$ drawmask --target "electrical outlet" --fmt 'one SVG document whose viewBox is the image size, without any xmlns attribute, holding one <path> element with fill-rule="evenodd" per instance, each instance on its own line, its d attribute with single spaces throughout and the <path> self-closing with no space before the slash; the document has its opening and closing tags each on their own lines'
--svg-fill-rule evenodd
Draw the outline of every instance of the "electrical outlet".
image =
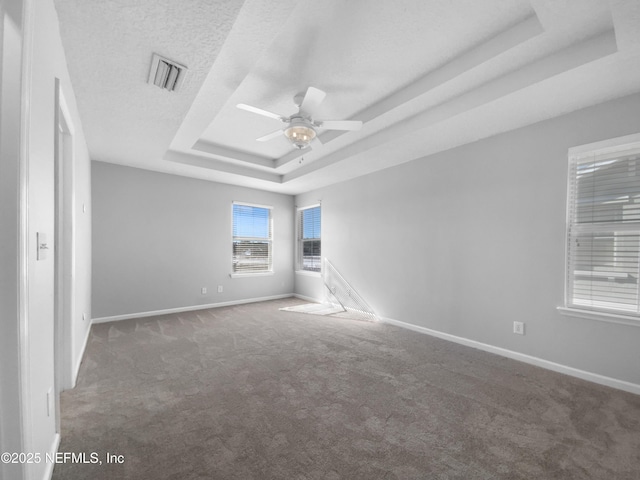
<svg viewBox="0 0 640 480">
<path fill-rule="evenodd" d="M 520 322 L 514 321 L 513 324 L 513 333 L 515 334 L 524 335 L 525 333 L 525 326 L 524 322 Z"/>
<path fill-rule="evenodd" d="M 223 285 L 218 285 L 217 290 L 218 293 L 223 293 Z"/>
<path fill-rule="evenodd" d="M 207 289 L 206 287 L 202 287 L 201 290 L 201 294 L 203 294 L 203 295 L 207 293 Z"/>
</svg>

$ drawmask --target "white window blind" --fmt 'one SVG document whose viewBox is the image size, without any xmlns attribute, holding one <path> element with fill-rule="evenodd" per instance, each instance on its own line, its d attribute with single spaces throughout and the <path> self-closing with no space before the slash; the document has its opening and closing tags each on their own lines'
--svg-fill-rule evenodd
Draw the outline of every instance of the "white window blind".
<svg viewBox="0 0 640 480">
<path fill-rule="evenodd" d="M 298 242 L 297 269 L 306 271 L 321 272 L 321 206 L 314 206 L 298 210 Z"/>
<path fill-rule="evenodd" d="M 607 152 L 584 153 L 570 157 L 568 200 L 567 271 L 566 300 L 567 306 L 583 309 L 614 312 L 620 314 L 639 315 L 640 237 L 640 148 L 636 147 L 607 153 Z"/>
<path fill-rule="evenodd" d="M 234 273 L 248 273 L 272 271 L 272 229 L 271 208 L 245 204 L 233 203 L 233 230 L 232 263 Z"/>
</svg>

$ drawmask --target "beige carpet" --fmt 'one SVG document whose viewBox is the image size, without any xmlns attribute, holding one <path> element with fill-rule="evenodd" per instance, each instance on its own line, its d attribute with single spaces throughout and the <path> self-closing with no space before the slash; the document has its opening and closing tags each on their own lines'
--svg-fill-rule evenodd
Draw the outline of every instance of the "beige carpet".
<svg viewBox="0 0 640 480">
<path fill-rule="evenodd" d="M 633 480 L 640 478 L 640 397 L 568 377 L 480 351 L 383 324 L 282 311 L 278 308 L 300 304 L 296 298 L 269 302 L 94 325 L 76 388 L 62 395 L 62 452 L 84 453 L 88 462 L 94 457 L 103 463 L 67 463 L 55 465 L 54 478 L 59 480 L 92 479 L 467 479 L 582 479 Z M 120 456 L 124 463 L 106 463 L 106 453 Z"/>
</svg>

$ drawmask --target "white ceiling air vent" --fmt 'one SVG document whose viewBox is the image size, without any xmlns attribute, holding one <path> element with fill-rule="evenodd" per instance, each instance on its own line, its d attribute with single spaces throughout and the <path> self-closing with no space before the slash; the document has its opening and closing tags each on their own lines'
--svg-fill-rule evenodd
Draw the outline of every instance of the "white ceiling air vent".
<svg viewBox="0 0 640 480">
<path fill-rule="evenodd" d="M 153 54 L 148 83 L 170 91 L 178 91 L 183 82 L 186 74 L 187 67 L 165 58 L 157 54 Z"/>
</svg>

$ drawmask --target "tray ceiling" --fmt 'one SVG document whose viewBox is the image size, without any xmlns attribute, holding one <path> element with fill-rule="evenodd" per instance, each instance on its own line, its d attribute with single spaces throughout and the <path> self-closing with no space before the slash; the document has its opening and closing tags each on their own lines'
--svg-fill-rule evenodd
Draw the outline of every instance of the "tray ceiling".
<svg viewBox="0 0 640 480">
<path fill-rule="evenodd" d="M 372 3 L 365 0 L 338 1 L 192 0 L 181 2 L 150 0 L 55 0 L 67 61 L 92 159 L 152 170 L 294 194 L 362 175 L 608 100 L 640 91 L 640 4 L 634 0 L 584 0 L 564 3 L 556 0 L 393 0 Z M 292 98 L 312 85 L 328 94 L 315 116 L 319 118 L 363 120 L 360 132 L 321 132 L 322 146 L 298 151 L 282 136 L 265 143 L 254 140 L 281 127 L 278 121 L 235 108 L 240 102 L 288 116 L 297 110 Z M 169 93 L 146 82 L 154 52 L 189 68 L 181 90 Z"/>
</svg>

